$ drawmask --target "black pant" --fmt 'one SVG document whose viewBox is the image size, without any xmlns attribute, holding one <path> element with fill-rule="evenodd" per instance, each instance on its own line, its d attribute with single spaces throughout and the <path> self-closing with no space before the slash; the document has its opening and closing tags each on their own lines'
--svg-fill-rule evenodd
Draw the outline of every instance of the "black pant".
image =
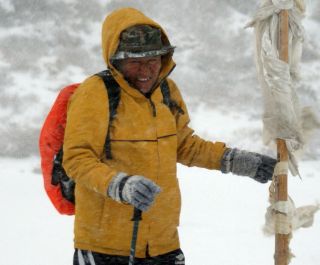
<svg viewBox="0 0 320 265">
<path fill-rule="evenodd" d="M 73 265 L 128 265 L 129 257 L 123 256 L 119 256 L 103 254 L 94 252 L 76 249 L 74 254 Z M 185 265 L 185 259 L 183 253 L 180 248 L 176 250 L 162 255 L 154 257 L 139 258 L 135 258 L 134 265 Z"/>
</svg>

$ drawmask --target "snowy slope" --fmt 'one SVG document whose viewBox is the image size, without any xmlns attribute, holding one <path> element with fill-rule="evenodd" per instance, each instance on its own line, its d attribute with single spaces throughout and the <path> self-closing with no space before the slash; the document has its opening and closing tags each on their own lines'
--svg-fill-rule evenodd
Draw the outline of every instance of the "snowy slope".
<svg viewBox="0 0 320 265">
<path fill-rule="evenodd" d="M 179 167 L 180 183 L 182 191 L 183 204 L 180 228 L 181 246 L 185 253 L 188 265 L 211 265 L 215 264 L 232 265 L 273 265 L 274 239 L 263 236 L 261 228 L 264 221 L 264 215 L 267 204 L 268 185 L 261 185 L 250 180 L 230 175 L 223 175 L 217 172 Z M 34 157 L 27 159 L 1 159 L 1 165 L 0 174 L 7 177 L 1 180 L 0 196 L 1 204 L 1 246 L 0 264 L 13 265 L 63 265 L 72 264 L 73 247 L 72 242 L 72 225 L 73 217 L 59 216 L 50 204 L 44 193 L 39 173 L 33 170 L 38 167 L 39 159 Z M 291 248 L 296 256 L 291 265 L 318 265 L 320 261 L 319 237 L 320 233 L 320 216 L 318 213 L 313 227 L 296 232 L 291 243 Z M 320 170 L 319 165 L 313 162 L 305 162 L 301 165 L 303 172 L 307 175 L 302 182 L 297 179 L 291 180 L 290 187 L 291 194 L 298 206 L 320 200 L 319 187 L 320 182 L 316 172 Z"/>
<path fill-rule="evenodd" d="M 190 109 L 194 112 L 201 101 L 206 107 L 243 114 L 258 121 L 261 119 L 261 92 L 258 85 L 253 57 L 254 52 L 253 29 L 244 29 L 260 1 L 256 0 L 241 1 L 235 0 L 194 1 L 188 0 L 137 1 L 125 0 L 111 0 L 107 1 L 97 0 L 40 1 L 34 0 L 1 0 L 0 5 L 0 85 L 1 89 L 0 100 L 0 156 L 23 157 L 38 153 L 36 144 L 40 126 L 59 89 L 68 84 L 81 81 L 88 76 L 101 70 L 105 67 L 102 59 L 100 47 L 100 34 L 101 24 L 106 14 L 115 8 L 129 6 L 138 8 L 163 25 L 167 31 L 173 45 L 177 46 L 174 56 L 177 66 L 172 75 L 182 91 Z M 301 71 L 302 80 L 299 91 L 303 105 L 312 105 L 320 117 L 319 90 L 320 52 L 319 29 L 320 1 L 307 1 L 309 7 L 305 20 L 306 34 Z M 320 130 L 311 144 L 316 147 L 313 152 L 307 151 L 306 158 L 320 158 Z M 243 140 L 247 142 L 251 137 L 243 135 Z M 260 132 L 256 130 L 251 131 L 256 135 Z"/>
</svg>

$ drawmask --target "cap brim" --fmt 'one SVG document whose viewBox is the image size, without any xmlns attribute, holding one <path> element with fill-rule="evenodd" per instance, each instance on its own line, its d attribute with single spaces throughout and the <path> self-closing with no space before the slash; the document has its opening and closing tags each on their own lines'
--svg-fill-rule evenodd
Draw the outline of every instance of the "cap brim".
<svg viewBox="0 0 320 265">
<path fill-rule="evenodd" d="M 141 58 L 146 57 L 161 56 L 167 54 L 171 52 L 174 52 L 175 47 L 173 46 L 168 46 L 161 49 L 162 50 L 157 50 L 141 52 L 128 52 L 122 51 L 118 52 L 110 58 L 112 59 L 110 60 L 120 60 L 130 58 Z"/>
</svg>

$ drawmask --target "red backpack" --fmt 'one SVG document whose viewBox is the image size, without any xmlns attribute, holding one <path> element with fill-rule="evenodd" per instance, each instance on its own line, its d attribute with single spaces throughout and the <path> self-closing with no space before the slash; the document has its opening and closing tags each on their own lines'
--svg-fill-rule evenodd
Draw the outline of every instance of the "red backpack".
<svg viewBox="0 0 320 265">
<path fill-rule="evenodd" d="M 53 185 L 52 180 L 53 162 L 55 158 L 62 146 L 66 122 L 67 107 L 69 99 L 79 85 L 80 84 L 74 84 L 64 88 L 61 90 L 46 119 L 41 130 L 39 142 L 39 146 L 41 158 L 41 165 L 43 176 L 45 189 L 52 203 L 61 214 L 74 215 L 74 204 L 62 196 L 61 188 L 60 185 Z"/>
<path fill-rule="evenodd" d="M 74 181 L 67 176 L 62 166 L 63 152 L 63 143 L 67 117 L 67 107 L 70 98 L 80 84 L 78 83 L 67 86 L 61 90 L 49 113 L 46 118 L 40 133 L 39 145 L 41 160 L 41 165 L 43 176 L 45 190 L 52 203 L 59 213 L 69 215 L 73 215 L 75 211 L 75 202 L 74 193 L 75 185 Z M 109 127 L 115 116 L 120 99 L 120 88 L 109 70 L 106 70 L 96 74 L 96 75 L 103 79 L 108 94 L 109 106 Z M 169 86 L 165 79 L 160 86 L 163 97 L 163 103 L 173 112 L 177 111 L 183 115 L 183 111 L 174 100 L 171 100 Z M 107 159 L 112 159 L 111 150 L 109 130 L 108 128 L 104 149 Z"/>
<path fill-rule="evenodd" d="M 66 124 L 68 103 L 70 98 L 80 84 L 76 83 L 68 86 L 61 90 L 43 124 L 40 135 L 39 141 L 39 145 L 41 160 L 41 166 L 46 193 L 54 206 L 60 214 L 73 215 L 75 211 L 74 194 L 75 183 L 67 176 L 62 166 L 62 161 L 63 153 L 62 149 Z M 114 118 L 120 97 L 120 90 L 119 86 L 112 76 L 110 71 L 106 70 L 96 74 L 103 79 L 108 94 L 110 117 L 109 124 Z M 106 155 L 109 160 L 111 157 L 111 149 L 110 147 L 109 132 L 105 144 Z"/>
</svg>

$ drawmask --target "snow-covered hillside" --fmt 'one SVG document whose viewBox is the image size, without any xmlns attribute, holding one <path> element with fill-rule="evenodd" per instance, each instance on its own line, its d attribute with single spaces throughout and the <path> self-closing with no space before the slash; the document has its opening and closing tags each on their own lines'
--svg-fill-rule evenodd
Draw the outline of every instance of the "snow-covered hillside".
<svg viewBox="0 0 320 265">
<path fill-rule="evenodd" d="M 99 71 L 104 68 L 100 47 L 100 33 L 102 20 L 113 9 L 124 6 L 132 6 L 140 9 L 163 25 L 167 31 L 173 45 L 177 46 L 174 58 L 177 64 L 172 76 L 180 87 L 191 111 L 196 111 L 200 101 L 207 108 L 228 112 L 243 113 L 252 119 L 260 121 L 262 109 L 261 91 L 258 85 L 253 57 L 254 45 L 253 29 L 244 29 L 245 24 L 250 20 L 260 1 L 256 0 L 245 1 L 229 0 L 200 1 L 180 0 L 145 1 L 115 0 L 104 1 L 100 0 L 67 0 L 42 1 L 34 0 L 0 0 L 0 84 L 1 88 L 0 101 L 0 156 L 24 157 L 37 154 L 37 140 L 41 124 L 59 89 L 68 84 L 81 81 L 86 77 Z M 301 71 L 302 81 L 299 90 L 303 104 L 312 105 L 316 110 L 319 117 L 320 112 L 319 95 L 320 47 L 320 35 L 318 31 L 320 24 L 320 2 L 309 0 L 305 22 L 306 34 Z M 307 152 L 306 157 L 320 157 L 320 131 L 311 144 L 317 148 Z M 240 141 L 249 142 L 250 136 L 243 135 Z M 261 134 L 256 129 L 254 135 Z"/>
</svg>

